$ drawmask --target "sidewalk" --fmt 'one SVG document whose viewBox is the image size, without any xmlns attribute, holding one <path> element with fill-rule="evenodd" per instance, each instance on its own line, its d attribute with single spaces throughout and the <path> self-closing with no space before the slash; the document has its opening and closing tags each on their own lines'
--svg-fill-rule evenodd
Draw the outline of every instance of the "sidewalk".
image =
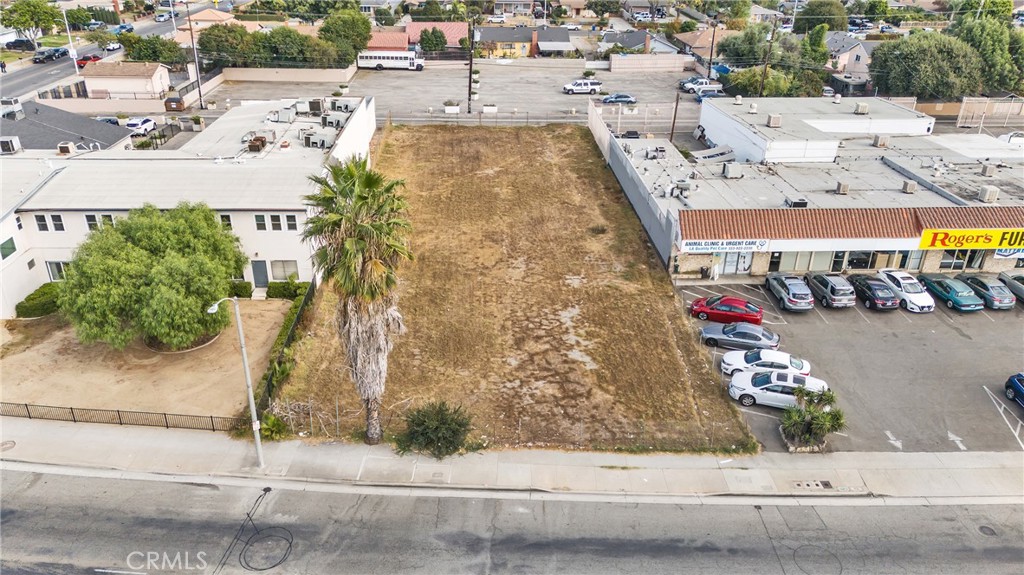
<svg viewBox="0 0 1024 575">
<path fill-rule="evenodd" d="M 735 458 L 704 455 L 627 455 L 601 452 L 517 451 L 486 451 L 438 461 L 422 456 L 398 456 L 387 446 L 352 444 L 309 445 L 299 441 L 264 443 L 266 470 L 257 469 L 253 443 L 209 432 L 33 420 L 3 416 L 0 420 L 0 458 L 5 469 L 41 470 L 35 463 L 62 467 L 62 473 L 89 475 L 89 470 L 112 470 L 134 474 L 174 475 L 174 481 L 212 482 L 232 478 L 260 479 L 284 486 L 289 482 L 361 486 L 458 489 L 558 493 L 611 501 L 654 501 L 684 497 L 723 500 L 717 496 L 812 497 L 815 504 L 856 504 L 858 499 L 872 505 L 980 503 L 1024 504 L 1024 452 L 772 454 Z"/>
</svg>

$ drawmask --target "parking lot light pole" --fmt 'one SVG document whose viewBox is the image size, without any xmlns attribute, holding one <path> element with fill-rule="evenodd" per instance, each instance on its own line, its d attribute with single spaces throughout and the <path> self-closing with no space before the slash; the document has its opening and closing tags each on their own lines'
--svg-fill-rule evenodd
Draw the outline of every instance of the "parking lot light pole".
<svg viewBox="0 0 1024 575">
<path fill-rule="evenodd" d="M 234 307 L 235 318 L 240 346 L 252 425 L 259 467 L 261 469 L 265 468 L 260 433 L 260 423 L 257 417 L 251 378 L 239 305 L 237 297 L 219 299 L 207 309 L 207 313 L 214 314 L 219 310 L 219 304 L 225 301 L 231 301 Z"/>
</svg>

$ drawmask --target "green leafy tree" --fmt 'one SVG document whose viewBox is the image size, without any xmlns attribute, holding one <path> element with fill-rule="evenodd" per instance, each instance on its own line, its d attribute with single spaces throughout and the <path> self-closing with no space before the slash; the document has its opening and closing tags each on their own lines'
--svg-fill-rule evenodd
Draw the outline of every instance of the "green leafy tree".
<svg viewBox="0 0 1024 575">
<path fill-rule="evenodd" d="M 70 9 L 65 12 L 69 25 L 74 29 L 81 29 L 92 20 L 92 15 L 86 8 L 80 7 Z"/>
<path fill-rule="evenodd" d="M 752 5 L 751 0 L 734 0 L 729 6 L 727 12 L 730 19 L 737 19 L 744 20 L 749 19 Z"/>
<path fill-rule="evenodd" d="M 238 277 L 247 261 L 240 249 L 238 239 L 221 225 L 218 214 L 205 205 L 183 203 L 170 210 L 161 210 L 151 205 L 131 211 L 127 217 L 93 231 L 79 247 L 65 273 L 58 300 L 61 311 L 71 322 L 79 339 L 86 343 L 101 341 L 121 350 L 138 337 L 155 340 L 174 349 L 186 348 L 202 337 L 217 333 L 228 324 L 227 309 L 213 315 L 205 312 L 211 303 L 228 294 L 231 278 Z"/>
<path fill-rule="evenodd" d="M 977 50 L 984 64 L 981 70 L 984 86 L 991 90 L 1013 90 L 1021 81 L 1021 72 L 1015 64 L 1010 52 L 1011 31 L 1005 22 L 992 17 L 964 18 L 957 22 L 952 32 L 955 36 Z"/>
<path fill-rule="evenodd" d="M 821 97 L 823 88 L 829 75 L 828 72 L 815 70 L 803 70 L 790 73 L 791 81 L 788 95 L 794 97 Z"/>
<path fill-rule="evenodd" d="M 759 66 L 730 73 L 725 78 L 724 82 L 731 93 L 747 96 L 758 96 L 763 72 L 763 68 Z M 763 96 L 769 97 L 788 96 L 790 91 L 791 81 L 789 75 L 782 71 L 769 67 L 767 76 L 765 78 Z"/>
<path fill-rule="evenodd" d="M 585 5 L 585 8 L 593 12 L 599 17 L 601 17 L 607 14 L 615 14 L 621 11 L 621 2 L 618 0 L 588 0 Z"/>
<path fill-rule="evenodd" d="M 133 49 L 142 41 L 142 37 L 135 33 L 122 33 L 116 36 L 116 41 L 122 45 L 126 54 L 130 54 Z"/>
<path fill-rule="evenodd" d="M 778 34 L 774 43 L 769 42 L 768 37 L 771 33 L 772 27 L 764 22 L 747 26 L 742 33 L 721 40 L 716 46 L 716 53 L 729 64 L 741 67 L 762 65 L 765 61 L 770 47 L 772 53 L 769 63 L 786 68 L 799 67 L 801 55 L 800 41 L 792 34 Z"/>
<path fill-rule="evenodd" d="M 862 13 L 871 20 L 883 20 L 888 17 L 889 11 L 888 0 L 870 0 Z M 855 12 L 851 12 L 852 15 Z"/>
<path fill-rule="evenodd" d="M 382 26 L 391 26 L 395 25 L 396 20 L 393 14 L 385 8 L 377 8 L 374 12 L 374 17 L 377 23 Z"/>
<path fill-rule="evenodd" d="M 837 31 L 846 30 L 848 25 L 847 13 L 842 3 L 836 0 L 811 0 L 795 19 L 793 32 L 798 34 L 806 33 L 822 23 L 828 25 L 829 29 Z"/>
<path fill-rule="evenodd" d="M 782 432 L 788 441 L 798 446 L 822 446 L 828 434 L 841 432 L 847 428 L 847 424 L 844 413 L 836 407 L 836 397 L 831 390 L 820 392 L 810 391 L 801 386 L 794 390 L 798 406 L 787 408 L 784 413 L 781 424 Z"/>
<path fill-rule="evenodd" d="M 822 66 L 828 61 L 829 55 L 829 51 L 825 41 L 828 30 L 827 24 L 820 24 L 806 34 L 800 45 L 800 56 L 802 63 L 806 66 Z"/>
<path fill-rule="evenodd" d="M 679 24 L 679 33 L 685 33 L 692 32 L 696 31 L 698 26 L 696 21 L 688 19 Z"/>
<path fill-rule="evenodd" d="M 389 180 L 383 174 L 369 169 L 367 160 L 354 158 L 341 165 L 330 166 L 326 175 L 309 176 L 318 190 L 305 198 L 312 211 L 303 231 L 303 237 L 313 245 L 313 265 L 338 293 L 337 326 L 347 354 L 348 366 L 339 366 L 354 382 L 366 413 L 366 442 L 374 445 L 381 440 L 380 408 L 385 389 L 389 355 L 393 346 L 393 338 L 404 331 L 404 323 L 397 306 L 397 270 L 402 261 L 413 259 L 408 243 L 410 224 L 405 218 L 408 203 L 399 192 L 404 183 L 399 180 Z"/>
<path fill-rule="evenodd" d="M 249 35 L 248 31 L 242 26 L 238 24 L 216 24 L 200 31 L 197 41 L 197 47 L 203 58 L 214 61 L 217 66 L 237 66 L 243 59 L 241 49 Z"/>
<path fill-rule="evenodd" d="M 1018 72 L 1018 76 L 1020 79 L 1017 89 L 1019 93 L 1024 92 L 1024 30 L 1019 29 L 1015 29 L 1010 32 L 1009 43 L 1009 52 L 1013 63 Z"/>
<path fill-rule="evenodd" d="M 141 39 L 133 45 L 128 53 L 128 58 L 135 61 L 158 62 L 165 64 L 180 64 L 189 60 L 184 49 L 177 42 L 155 35 L 150 35 Z"/>
<path fill-rule="evenodd" d="M 369 20 L 357 11 L 343 10 L 332 14 L 325 19 L 319 31 L 319 38 L 332 44 L 338 49 L 339 66 L 343 68 L 350 66 L 354 62 L 356 54 L 366 49 L 370 38 L 371 28 Z"/>
<path fill-rule="evenodd" d="M 412 13 L 416 21 L 425 22 L 440 22 L 448 19 L 446 12 L 436 0 L 428 0 L 422 9 L 413 10 Z"/>
<path fill-rule="evenodd" d="M 30 39 L 35 44 L 36 39 L 47 31 L 57 27 L 59 21 L 63 28 L 63 18 L 60 9 L 44 0 L 18 0 L 0 12 L 0 25 L 15 29 L 20 36 Z"/>
<path fill-rule="evenodd" d="M 112 42 L 116 42 L 117 38 L 114 34 L 104 30 L 97 30 L 95 31 L 89 32 L 84 36 L 88 42 L 93 43 L 102 48 Z"/>
<path fill-rule="evenodd" d="M 965 0 L 958 5 L 954 4 L 956 13 L 961 17 L 974 17 L 978 15 L 980 6 L 980 15 L 992 17 L 1008 21 L 1011 17 L 1014 6 L 1012 0 L 984 0 L 983 5 L 981 0 Z"/>
<path fill-rule="evenodd" d="M 421 49 L 426 52 L 433 52 L 446 50 L 447 40 L 445 34 L 439 29 L 435 27 L 429 30 L 425 30 L 421 32 L 420 43 Z"/>
<path fill-rule="evenodd" d="M 982 61 L 976 50 L 958 38 L 939 33 L 925 33 L 912 35 L 894 42 L 884 42 L 873 50 L 870 72 L 875 84 L 881 92 L 895 96 L 915 96 L 922 99 L 957 100 L 964 96 L 977 95 L 982 85 Z"/>
</svg>

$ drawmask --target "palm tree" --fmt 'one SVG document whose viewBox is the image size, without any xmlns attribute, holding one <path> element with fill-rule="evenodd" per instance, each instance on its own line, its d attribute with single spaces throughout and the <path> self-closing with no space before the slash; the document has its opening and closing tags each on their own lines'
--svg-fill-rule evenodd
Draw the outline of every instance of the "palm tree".
<svg viewBox="0 0 1024 575">
<path fill-rule="evenodd" d="M 781 425 L 783 433 L 789 440 L 797 444 L 822 446 L 828 434 L 843 431 L 847 426 L 845 416 L 841 410 L 835 407 L 836 399 L 834 392 L 826 390 L 820 392 L 812 391 L 800 385 L 795 391 L 797 407 L 787 408 L 782 419 Z"/>
<path fill-rule="evenodd" d="M 404 323 L 397 307 L 397 268 L 402 261 L 413 259 L 406 239 L 412 225 L 403 217 L 408 203 L 398 192 L 405 182 L 392 180 L 369 168 L 366 159 L 352 159 L 342 165 L 330 165 L 325 175 L 308 177 L 317 187 L 317 192 L 304 198 L 313 212 L 306 222 L 302 237 L 313 244 L 315 250 L 312 256 L 314 267 L 326 279 L 330 279 L 340 298 L 336 312 L 339 335 L 345 343 L 349 370 L 366 411 L 366 443 L 373 445 L 381 441 L 380 407 L 385 388 L 389 354 L 393 347 L 393 336 L 404 333 Z"/>
</svg>

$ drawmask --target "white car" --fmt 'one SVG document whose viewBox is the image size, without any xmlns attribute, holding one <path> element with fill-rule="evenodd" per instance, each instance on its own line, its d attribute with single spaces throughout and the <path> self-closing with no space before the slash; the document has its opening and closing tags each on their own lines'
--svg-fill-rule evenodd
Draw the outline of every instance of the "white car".
<svg viewBox="0 0 1024 575">
<path fill-rule="evenodd" d="M 577 94 L 584 93 L 595 94 L 602 90 L 602 82 L 594 80 L 580 79 L 563 86 L 563 93 L 568 94 Z"/>
<path fill-rule="evenodd" d="M 125 125 L 125 127 L 132 130 L 132 136 L 144 136 L 156 129 L 156 124 L 151 118 L 136 117 L 134 118 L 130 118 Z"/>
<path fill-rule="evenodd" d="M 566 24 L 561 25 L 562 28 L 572 31 L 577 31 L 581 30 L 581 24 L 568 23 Z"/>
<path fill-rule="evenodd" d="M 934 299 L 916 279 L 908 273 L 896 269 L 884 268 L 877 273 L 877 277 L 890 287 L 900 299 L 900 306 L 906 310 L 915 313 L 928 313 L 933 311 L 935 306 Z"/>
<path fill-rule="evenodd" d="M 164 12 L 157 14 L 155 18 L 155 22 L 164 22 L 170 20 L 171 17 L 169 12 Z"/>
<path fill-rule="evenodd" d="M 739 372 L 733 376 L 728 389 L 730 396 L 744 406 L 749 407 L 757 404 L 780 408 L 795 407 L 796 403 L 795 390 L 799 387 L 804 387 L 811 391 L 822 392 L 829 389 L 827 384 L 822 380 L 813 377 L 776 372 Z"/>
<path fill-rule="evenodd" d="M 506 18 L 504 14 L 493 15 L 488 17 L 487 22 L 490 23 L 498 23 L 502 24 L 506 23 Z"/>
<path fill-rule="evenodd" d="M 720 368 L 723 374 L 730 375 L 745 371 L 774 371 L 806 376 L 810 374 L 811 364 L 807 361 L 791 355 L 785 352 L 766 349 L 755 349 L 747 351 L 732 351 L 725 353 L 721 361 Z"/>
<path fill-rule="evenodd" d="M 114 51 L 118 50 L 122 48 L 121 44 L 117 42 L 111 42 L 106 45 L 103 48 L 104 51 Z"/>
</svg>

